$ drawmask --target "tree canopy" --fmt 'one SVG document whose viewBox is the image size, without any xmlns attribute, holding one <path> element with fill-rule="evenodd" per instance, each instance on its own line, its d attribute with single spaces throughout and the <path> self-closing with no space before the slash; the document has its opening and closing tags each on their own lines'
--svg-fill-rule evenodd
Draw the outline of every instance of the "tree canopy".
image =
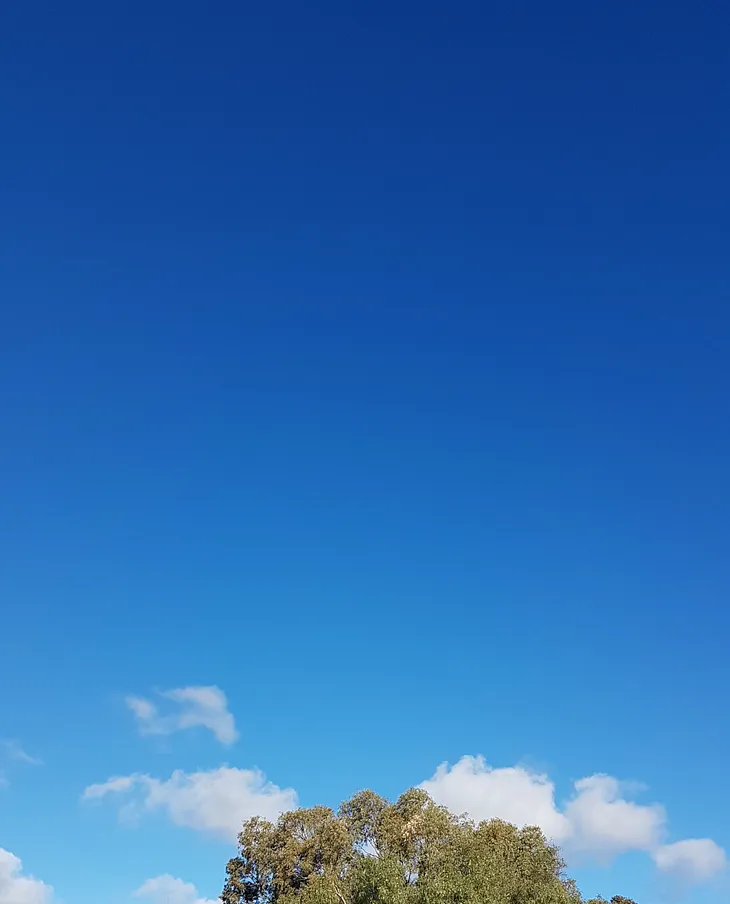
<svg viewBox="0 0 730 904">
<path fill-rule="evenodd" d="M 519 828 L 497 819 L 475 824 L 465 817 L 457 817 L 434 803 L 425 791 L 411 788 L 393 804 L 371 791 L 362 791 L 341 805 L 337 813 L 324 805 L 284 813 L 275 823 L 256 817 L 245 822 L 240 833 L 238 854 L 227 865 L 227 879 L 221 897 L 223 904 L 602 904 L 603 898 L 584 903 L 574 881 L 567 877 L 560 851 L 535 827 Z M 627 898 L 614 897 L 610 904 L 635 904 Z"/>
</svg>

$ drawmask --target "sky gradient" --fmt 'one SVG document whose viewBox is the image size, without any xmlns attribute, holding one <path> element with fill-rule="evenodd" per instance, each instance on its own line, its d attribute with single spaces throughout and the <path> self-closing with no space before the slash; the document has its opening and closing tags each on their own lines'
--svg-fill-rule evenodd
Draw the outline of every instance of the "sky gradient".
<svg viewBox="0 0 730 904">
<path fill-rule="evenodd" d="M 7 3 L 0 30 L 3 169 L 0 178 L 0 387 L 2 491 L 0 513 L 0 904 L 130 904 L 203 904 L 219 895 L 237 823 L 252 813 L 340 800 L 367 785 L 390 797 L 422 781 L 441 802 L 480 818 L 495 815 L 539 824 L 563 845 L 584 893 L 709 904 L 727 897 L 729 692 L 730 361 L 730 118 L 727 4 L 351 3 Z"/>
</svg>

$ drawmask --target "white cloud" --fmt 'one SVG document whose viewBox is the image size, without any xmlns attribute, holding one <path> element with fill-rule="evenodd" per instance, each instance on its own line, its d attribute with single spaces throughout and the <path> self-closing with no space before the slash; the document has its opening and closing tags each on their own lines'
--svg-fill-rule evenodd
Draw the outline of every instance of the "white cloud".
<svg viewBox="0 0 730 904">
<path fill-rule="evenodd" d="M 216 900 L 199 897 L 196 887 L 191 883 L 186 883 L 181 879 L 165 874 L 147 880 L 133 893 L 133 897 L 141 899 L 148 899 L 154 904 L 219 904 Z"/>
<path fill-rule="evenodd" d="M 129 791 L 137 784 L 146 777 L 140 774 L 133 774 L 128 776 L 113 777 L 103 783 L 90 785 L 85 790 L 83 795 L 85 799 L 99 799 L 110 793 L 123 793 Z"/>
<path fill-rule="evenodd" d="M 28 754 L 16 739 L 0 739 L 0 761 L 5 764 L 12 762 L 19 762 L 25 764 L 38 766 L 43 764 L 41 760 Z M 0 789 L 8 786 L 10 782 L 4 769 L 0 769 Z"/>
<path fill-rule="evenodd" d="M 615 778 L 605 775 L 594 775 L 574 783 L 575 794 L 565 807 L 564 812 L 568 825 L 568 832 L 563 842 L 568 849 L 585 852 L 601 861 L 609 861 L 617 855 L 630 850 L 650 851 L 657 845 L 665 830 L 666 816 L 664 809 L 658 805 L 641 805 L 624 798 L 625 786 Z"/>
<path fill-rule="evenodd" d="M 127 697 L 125 702 L 136 718 L 142 734 L 159 735 L 168 735 L 178 731 L 196 727 L 204 727 L 210 730 L 222 744 L 229 745 L 235 742 L 238 736 L 233 715 L 229 712 L 227 698 L 223 691 L 215 686 L 191 686 L 157 693 L 161 700 L 174 704 L 172 712 L 161 714 L 157 705 L 147 698 L 132 696 Z"/>
<path fill-rule="evenodd" d="M 619 854 L 630 851 L 643 851 L 650 854 L 660 870 L 680 873 L 689 881 L 703 881 L 726 867 L 725 852 L 711 840 L 690 840 L 662 846 L 667 822 L 665 810 L 657 804 L 643 805 L 626 798 L 632 787 L 608 775 L 594 775 L 575 782 L 573 795 L 561 809 L 555 803 L 555 784 L 546 776 L 522 767 L 492 768 L 480 757 L 465 756 L 452 767 L 442 763 L 432 778 L 422 783 L 433 799 L 458 814 L 466 813 L 476 821 L 499 818 L 521 826 L 529 824 L 540 826 L 548 837 L 561 845 L 568 856 L 585 855 L 605 865 Z"/>
<path fill-rule="evenodd" d="M 529 772 L 521 767 L 494 769 L 486 765 L 482 757 L 465 756 L 451 768 L 446 764 L 439 766 L 433 777 L 421 785 L 436 802 L 444 805 L 459 815 L 466 813 L 473 819 L 477 821 L 493 818 L 499 818 L 517 825 L 539 824 L 550 837 L 559 838 L 565 837 L 568 827 L 567 818 L 556 810 L 554 802 L 554 786 L 545 776 Z"/>
<path fill-rule="evenodd" d="M 175 824 L 220 835 L 228 839 L 235 839 L 244 820 L 255 815 L 272 819 L 297 805 L 297 795 L 293 789 L 283 789 L 267 780 L 260 771 L 224 766 L 214 770 L 189 773 L 177 769 L 166 781 L 142 774 L 111 778 L 107 782 L 86 787 L 83 797 L 88 800 L 100 799 L 112 794 L 133 794 L 125 813 L 139 813 L 163 810 Z"/>
<path fill-rule="evenodd" d="M 13 739 L 6 739 L 1 742 L 7 759 L 12 760 L 30 765 L 42 765 L 42 760 L 28 754 L 17 740 Z"/>
<path fill-rule="evenodd" d="M 653 856 L 657 867 L 664 872 L 669 873 L 688 883 L 697 883 L 706 881 L 727 868 L 728 862 L 725 851 L 711 839 L 688 839 L 669 844 L 661 845 L 654 851 Z"/>
<path fill-rule="evenodd" d="M 22 874 L 22 863 L 18 857 L 6 850 L 0 848 L 0 904 L 49 904 L 53 896 L 53 889 L 48 885 L 37 879 Z"/>
<path fill-rule="evenodd" d="M 147 699 L 128 695 L 125 699 L 126 706 L 134 713 L 140 724 L 140 728 L 143 733 L 152 733 L 152 728 L 150 727 L 155 725 L 158 719 L 157 707 Z"/>
<path fill-rule="evenodd" d="M 665 844 L 667 816 L 660 804 L 640 804 L 630 798 L 638 788 L 607 775 L 595 775 L 575 781 L 572 794 L 563 805 L 556 804 L 555 785 L 549 777 L 522 766 L 491 768 L 482 757 L 465 756 L 454 765 L 442 764 L 422 786 L 438 802 L 458 814 L 467 813 L 475 822 L 497 817 L 521 826 L 538 824 L 553 841 L 559 843 L 569 858 L 588 857 L 605 865 L 624 852 L 642 851 L 651 856 L 659 870 L 687 884 L 706 881 L 729 866 L 725 851 L 710 839 L 691 839 Z M 137 816 L 154 811 L 164 812 L 174 824 L 235 839 L 243 821 L 256 814 L 274 820 L 281 812 L 297 807 L 297 792 L 270 783 L 260 771 L 223 766 L 217 769 L 187 773 L 177 769 L 166 781 L 142 773 L 113 777 L 103 783 L 87 786 L 83 796 L 88 801 L 114 796 L 124 800 L 120 814 Z M 163 883 L 177 883 L 173 888 L 185 896 L 179 904 L 211 904 L 197 897 L 194 887 L 168 875 L 146 882 L 138 892 L 145 895 L 157 894 Z M 0 899 L 0 904 L 17 904 L 13 901 Z M 170 904 L 178 903 L 170 892 Z"/>
</svg>

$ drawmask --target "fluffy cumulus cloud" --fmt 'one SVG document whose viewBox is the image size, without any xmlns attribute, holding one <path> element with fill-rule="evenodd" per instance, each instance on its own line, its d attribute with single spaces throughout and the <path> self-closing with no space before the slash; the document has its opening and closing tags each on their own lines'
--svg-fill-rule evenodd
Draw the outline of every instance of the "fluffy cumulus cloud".
<svg viewBox="0 0 730 904">
<path fill-rule="evenodd" d="M 638 788 L 606 775 L 595 775 L 575 781 L 571 794 L 563 804 L 556 802 L 555 785 L 549 777 L 522 766 L 491 768 L 482 757 L 465 756 L 454 765 L 442 764 L 422 786 L 438 802 L 458 814 L 466 814 L 476 821 L 498 818 L 520 825 L 537 825 L 564 850 L 569 859 L 588 858 L 605 866 L 625 852 L 642 851 L 650 856 L 660 871 L 679 883 L 690 884 L 708 881 L 729 866 L 725 852 L 712 839 L 688 839 L 666 844 L 667 816 L 660 804 L 641 804 L 632 799 Z M 235 839 L 243 821 L 255 815 L 271 819 L 298 805 L 296 791 L 271 784 L 260 771 L 223 766 L 218 769 L 188 773 L 177 769 L 167 780 L 140 773 L 110 778 L 105 782 L 87 787 L 83 796 L 87 801 L 113 798 L 121 803 L 120 816 L 137 818 L 148 812 L 163 811 L 174 824 L 210 833 L 229 840 Z M 194 887 L 167 875 L 148 880 L 136 894 L 141 897 L 169 896 L 171 904 L 210 904 L 198 896 Z M 35 904 L 35 900 L 5 899 L 0 892 L 0 904 Z"/>
<path fill-rule="evenodd" d="M 522 767 L 492 768 L 480 757 L 465 756 L 455 765 L 442 764 L 430 779 L 421 784 L 433 799 L 459 814 L 467 814 L 476 821 L 499 818 L 521 826 L 531 824 L 540 826 L 548 837 L 560 844 L 569 856 L 584 855 L 605 865 L 622 852 L 644 851 L 651 855 L 660 870 L 678 875 L 688 882 L 706 881 L 727 866 L 725 852 L 710 839 L 692 839 L 665 845 L 661 842 L 666 833 L 666 813 L 658 804 L 643 805 L 629 799 L 631 787 L 608 775 L 594 775 L 575 782 L 572 795 L 562 808 L 556 804 L 554 783 L 546 776 Z"/>
<path fill-rule="evenodd" d="M 167 874 L 149 879 L 133 893 L 133 898 L 147 900 L 155 904 L 218 904 L 216 900 L 200 897 L 195 886 L 171 875 Z"/>
<path fill-rule="evenodd" d="M 529 772 L 519 766 L 492 770 L 481 757 L 466 756 L 450 769 L 446 763 L 439 766 L 434 776 L 421 785 L 435 801 L 446 806 L 454 813 L 467 814 L 476 821 L 499 818 L 517 825 L 538 824 L 552 839 L 565 838 L 568 828 L 568 819 L 556 809 L 554 799 L 554 785 L 545 776 Z"/>
<path fill-rule="evenodd" d="M 208 728 L 222 744 L 229 745 L 235 742 L 238 736 L 233 715 L 229 712 L 227 698 L 223 691 L 215 686 L 190 686 L 157 693 L 161 706 L 147 698 L 132 696 L 127 697 L 125 702 L 136 718 L 141 733 L 153 735 L 168 735 L 178 731 L 198 727 Z"/>
<path fill-rule="evenodd" d="M 126 801 L 122 812 L 126 817 L 137 816 L 145 812 L 164 811 L 176 825 L 213 833 L 228 839 L 235 839 L 243 821 L 255 814 L 272 820 L 282 812 L 297 806 L 297 795 L 293 789 L 283 789 L 267 780 L 260 771 L 224 766 L 214 770 L 187 773 L 177 769 L 166 781 L 142 774 L 110 778 L 107 782 L 86 787 L 83 797 L 88 801 L 119 795 Z"/>
<path fill-rule="evenodd" d="M 19 858 L 10 852 L 0 848 L 0 904 L 49 904 L 53 896 L 53 891 L 50 886 L 37 879 L 23 874 L 22 864 Z"/>
<path fill-rule="evenodd" d="M 629 800 L 624 796 L 628 788 L 616 779 L 606 775 L 596 775 L 574 782 L 574 794 L 563 810 L 566 820 L 566 834 L 558 839 L 570 850 L 583 851 L 601 861 L 609 861 L 617 855 L 630 850 L 651 850 L 657 845 L 665 830 L 666 816 L 664 809 L 657 804 L 641 805 Z"/>
<path fill-rule="evenodd" d="M 727 868 L 728 863 L 725 851 L 711 839 L 689 839 L 660 846 L 653 852 L 654 859 L 659 869 L 688 884 L 692 884 L 706 881 Z"/>
</svg>

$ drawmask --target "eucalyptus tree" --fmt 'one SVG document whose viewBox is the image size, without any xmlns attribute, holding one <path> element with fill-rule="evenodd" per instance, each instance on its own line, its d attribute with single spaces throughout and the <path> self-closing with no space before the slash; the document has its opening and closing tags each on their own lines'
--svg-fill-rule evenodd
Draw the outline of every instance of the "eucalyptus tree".
<svg viewBox="0 0 730 904">
<path fill-rule="evenodd" d="M 243 824 L 238 841 L 238 854 L 228 862 L 225 886 L 221 897 L 224 904 L 583 904 L 574 881 L 567 877 L 560 851 L 535 827 L 519 828 L 497 819 L 476 824 L 435 804 L 424 790 L 412 788 L 392 803 L 371 791 L 363 791 L 343 803 L 337 812 L 323 805 L 283 813 L 275 823 L 255 816 Z M 629 900 L 616 897 L 610 904 L 635 904 Z"/>
</svg>

